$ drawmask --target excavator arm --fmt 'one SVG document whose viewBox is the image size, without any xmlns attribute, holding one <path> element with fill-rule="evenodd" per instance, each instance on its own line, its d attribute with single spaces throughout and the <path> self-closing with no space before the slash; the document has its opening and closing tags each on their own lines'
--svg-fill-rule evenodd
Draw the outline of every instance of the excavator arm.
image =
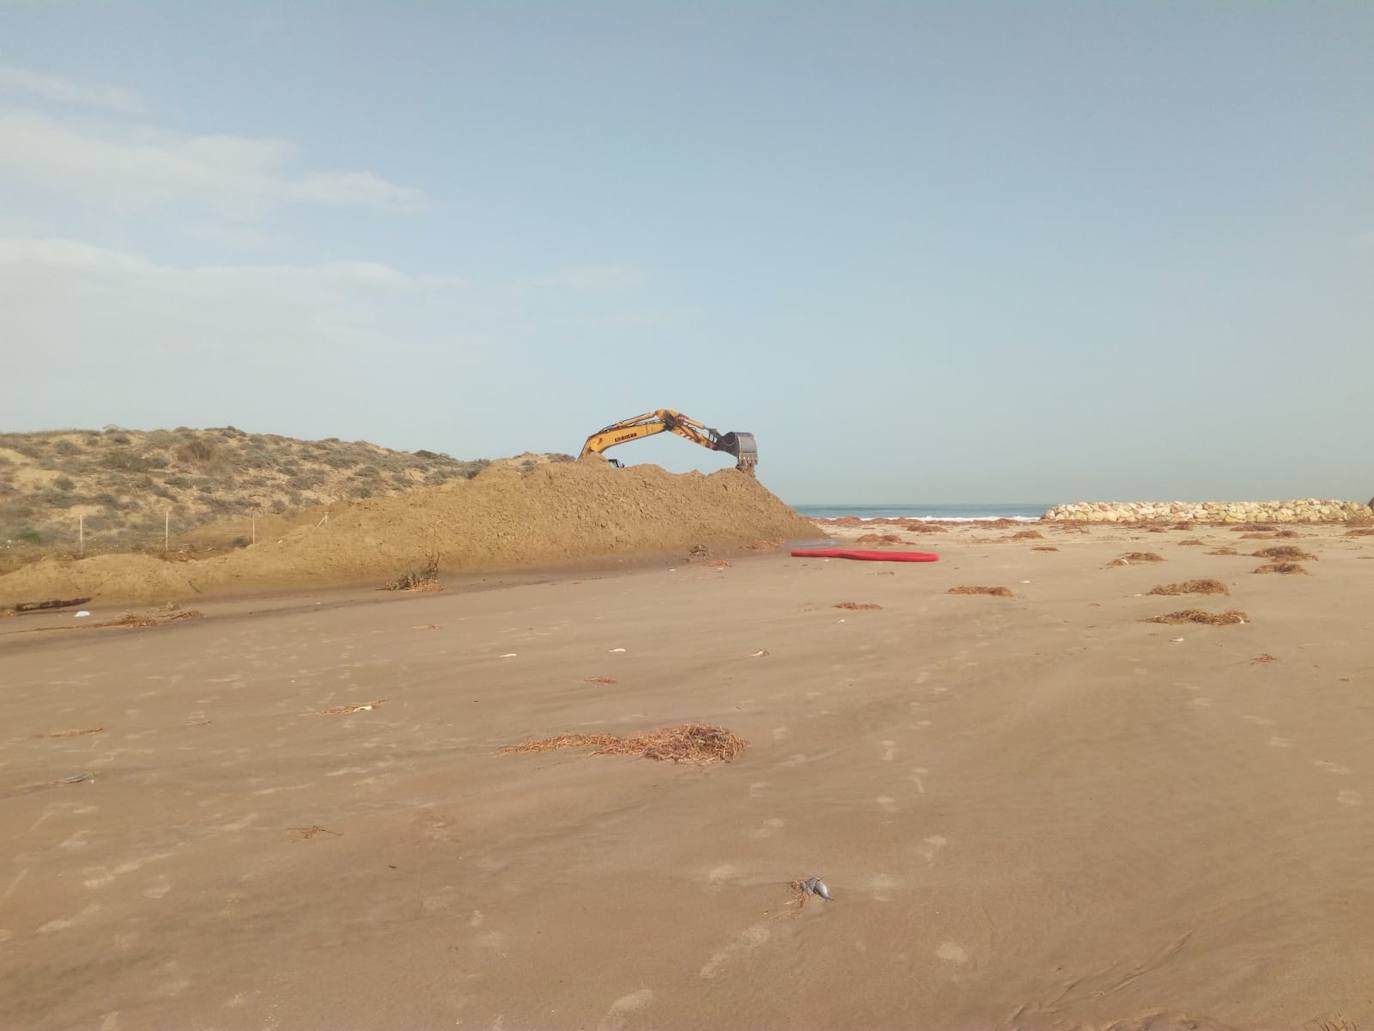
<svg viewBox="0 0 1374 1031">
<path fill-rule="evenodd" d="M 753 434 L 732 432 L 721 434 L 716 430 L 673 410 L 660 409 L 617 422 L 603 428 L 587 438 L 579 457 L 601 453 L 611 447 L 664 432 L 672 432 L 710 450 L 725 452 L 737 458 L 736 468 L 742 471 L 752 472 L 757 463 L 757 447 Z"/>
</svg>

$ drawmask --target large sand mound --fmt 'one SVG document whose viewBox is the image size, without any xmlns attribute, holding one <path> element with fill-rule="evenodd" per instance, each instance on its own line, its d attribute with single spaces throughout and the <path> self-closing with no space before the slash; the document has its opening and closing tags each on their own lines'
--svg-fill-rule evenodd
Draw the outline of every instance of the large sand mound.
<svg viewBox="0 0 1374 1031">
<path fill-rule="evenodd" d="M 698 544 L 734 546 L 815 535 L 818 531 L 750 476 L 733 470 L 675 475 L 651 465 L 616 470 L 600 459 L 547 465 L 528 470 L 494 466 L 472 480 L 332 506 L 326 523 L 291 530 L 284 538 L 200 561 L 170 562 L 146 555 L 106 555 L 78 561 L 44 560 L 0 578 L 0 605 L 51 597 L 97 596 L 104 600 L 163 601 L 224 588 L 338 585 L 387 578 L 436 554 L 442 570 L 463 573 L 566 564 L 597 557 L 680 552 Z"/>
</svg>

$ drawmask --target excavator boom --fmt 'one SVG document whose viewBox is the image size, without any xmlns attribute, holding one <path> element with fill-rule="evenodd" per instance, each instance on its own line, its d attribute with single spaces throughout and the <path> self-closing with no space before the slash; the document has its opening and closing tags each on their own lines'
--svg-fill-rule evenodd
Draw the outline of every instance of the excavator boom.
<svg viewBox="0 0 1374 1031">
<path fill-rule="evenodd" d="M 716 430 L 673 410 L 659 409 L 611 424 L 594 433 L 587 438 L 579 457 L 601 453 L 611 447 L 663 432 L 672 432 L 708 449 L 727 453 L 737 458 L 737 469 L 751 473 L 757 464 L 757 446 L 753 434 L 741 432 L 720 433 Z"/>
</svg>

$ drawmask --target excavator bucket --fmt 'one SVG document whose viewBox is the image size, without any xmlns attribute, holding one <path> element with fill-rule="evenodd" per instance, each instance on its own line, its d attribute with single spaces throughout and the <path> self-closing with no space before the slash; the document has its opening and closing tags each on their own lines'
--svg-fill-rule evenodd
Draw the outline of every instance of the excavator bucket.
<svg viewBox="0 0 1374 1031">
<path fill-rule="evenodd" d="M 755 438 L 752 433 L 742 432 L 729 432 L 719 436 L 718 445 L 719 449 L 737 458 L 737 469 L 752 472 L 758 461 L 758 452 Z"/>
</svg>

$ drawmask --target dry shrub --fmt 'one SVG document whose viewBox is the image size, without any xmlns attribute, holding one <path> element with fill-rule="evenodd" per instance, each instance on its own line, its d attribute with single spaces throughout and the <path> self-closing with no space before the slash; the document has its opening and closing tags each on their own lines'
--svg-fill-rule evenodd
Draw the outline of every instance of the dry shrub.
<svg viewBox="0 0 1374 1031">
<path fill-rule="evenodd" d="M 1174 530 L 1190 530 L 1194 528 L 1194 523 L 1189 521 L 1181 521 L 1172 524 L 1170 528 Z"/>
<path fill-rule="evenodd" d="M 1307 575 L 1308 571 L 1301 565 L 1295 562 L 1285 561 L 1261 565 L 1252 572 L 1259 574 Z"/>
<path fill-rule="evenodd" d="M 1252 664 L 1266 664 L 1278 662 L 1278 658 L 1268 653 L 1264 653 L 1250 660 Z"/>
<path fill-rule="evenodd" d="M 588 676 L 584 682 L 591 684 L 598 684 L 605 685 L 614 684 L 618 682 L 614 677 L 603 675 Z"/>
<path fill-rule="evenodd" d="M 570 748 L 593 748 L 593 755 L 635 755 L 660 761 L 707 763 L 718 761 L 731 762 L 748 746 L 748 742 L 726 728 L 689 723 L 634 736 L 567 734 L 505 746 L 500 752 L 507 753 L 542 752 Z"/>
<path fill-rule="evenodd" d="M 1165 561 L 1163 557 L 1153 552 L 1130 552 L 1110 562 L 1109 566 L 1117 567 L 1124 566 L 1134 563 L 1159 562 Z"/>
<path fill-rule="evenodd" d="M 1163 595 L 1204 594 L 1208 595 L 1229 594 L 1228 588 L 1222 583 L 1214 579 L 1196 579 L 1185 582 L 1159 585 L 1149 591 L 1149 595 Z"/>
<path fill-rule="evenodd" d="M 857 543 L 892 544 L 897 543 L 901 543 L 901 539 L 899 535 L 890 533 L 880 534 L 869 533 L 862 535 L 857 539 Z"/>
<path fill-rule="evenodd" d="M 984 529 L 1006 529 L 1015 527 L 1021 525 L 1021 521 L 1004 518 L 999 518 L 980 522 L 980 527 Z"/>
<path fill-rule="evenodd" d="M 1030 550 L 1044 552 L 1056 552 L 1060 549 L 1054 546 L 1035 546 Z"/>
<path fill-rule="evenodd" d="M 854 611 L 869 610 L 878 610 L 883 607 L 877 603 L 845 601 L 834 604 L 834 608 Z"/>
<path fill-rule="evenodd" d="M 1275 538 L 1288 539 L 1295 539 L 1300 536 L 1297 531 L 1289 529 L 1283 529 L 1274 534 Z"/>
<path fill-rule="evenodd" d="M 1285 545 L 1266 548 L 1253 553 L 1253 557 L 1267 558 L 1277 562 L 1286 562 L 1308 560 L 1316 560 L 1317 556 L 1303 551 L 1299 548 Z"/>
<path fill-rule="evenodd" d="M 1232 609 L 1217 614 L 1196 609 L 1186 609 L 1147 619 L 1147 622 L 1167 624 L 1181 624 L 1232 625 L 1245 623 L 1249 620 L 1245 613 Z"/>
<path fill-rule="evenodd" d="M 1234 556 L 1239 554 L 1235 549 L 1228 546 L 1223 546 L 1207 552 L 1208 555 L 1219 555 Z"/>
<path fill-rule="evenodd" d="M 1036 530 L 1025 530 L 1011 535 L 1010 540 L 1027 540 L 1032 539 L 1037 540 L 1044 539 L 1043 534 Z"/>
<path fill-rule="evenodd" d="M 1001 597 L 1012 597 L 1013 593 L 1005 586 L 980 586 L 964 585 L 949 588 L 946 593 L 957 595 L 987 595 Z"/>
<path fill-rule="evenodd" d="M 1177 542 L 1179 546 L 1204 546 L 1204 542 L 1201 539 L 1191 538 Z"/>
<path fill-rule="evenodd" d="M 905 524 L 904 529 L 909 532 L 920 533 L 943 533 L 947 532 L 947 528 L 938 524 L 926 521 L 914 521 Z"/>
<path fill-rule="evenodd" d="M 385 584 L 378 589 L 388 591 L 435 592 L 443 589 L 438 579 L 438 554 L 432 554 L 427 559 L 424 567 L 410 570 Z"/>
<path fill-rule="evenodd" d="M 1230 527 L 1231 531 L 1239 533 L 1254 532 L 1272 532 L 1276 530 L 1275 526 L 1271 524 L 1253 523 L 1244 523 Z"/>
</svg>

